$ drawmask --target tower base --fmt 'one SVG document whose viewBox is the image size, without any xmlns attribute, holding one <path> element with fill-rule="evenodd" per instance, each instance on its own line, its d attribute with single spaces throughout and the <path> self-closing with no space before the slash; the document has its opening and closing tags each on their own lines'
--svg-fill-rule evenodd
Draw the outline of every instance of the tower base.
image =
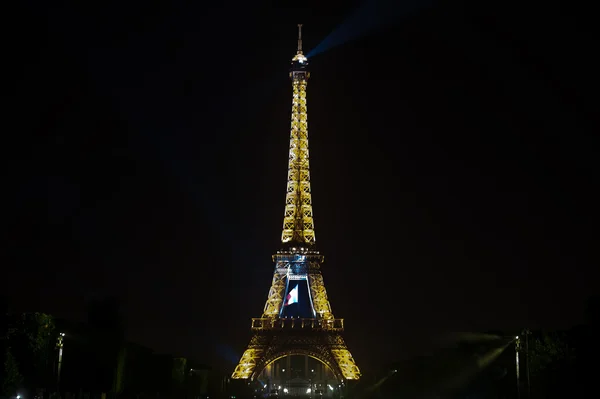
<svg viewBox="0 0 600 399">
<path fill-rule="evenodd" d="M 318 360 L 326 366 L 337 380 L 341 382 L 345 380 L 355 380 L 360 378 L 360 372 L 339 331 L 330 331 L 323 329 L 313 329 L 308 327 L 306 323 L 299 324 L 297 328 L 277 328 L 261 330 L 254 332 L 249 344 L 232 375 L 232 379 L 247 379 L 253 381 L 271 363 L 285 356 L 298 355 L 305 355 Z"/>
</svg>

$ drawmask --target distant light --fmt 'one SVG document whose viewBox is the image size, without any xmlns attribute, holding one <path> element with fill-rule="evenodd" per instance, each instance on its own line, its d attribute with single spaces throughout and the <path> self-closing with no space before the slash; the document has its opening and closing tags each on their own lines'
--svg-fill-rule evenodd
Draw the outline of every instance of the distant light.
<svg viewBox="0 0 600 399">
<path fill-rule="evenodd" d="M 282 372 L 285 372 L 285 368 L 284 369 L 283 367 Z"/>
<path fill-rule="evenodd" d="M 311 372 L 314 372 L 314 369 L 311 369 Z"/>
<path fill-rule="evenodd" d="M 21 397 L 22 396 L 18 395 L 17 394 L 16 399 L 21 399 Z"/>
<path fill-rule="evenodd" d="M 515 338 L 515 339 L 519 339 L 519 338 L 518 334 Z"/>
<path fill-rule="evenodd" d="M 60 333 L 60 335 L 64 337 L 65 335 L 65 333 Z"/>
<path fill-rule="evenodd" d="M 311 392 L 311 388 L 308 388 L 306 392 L 308 394 L 312 393 Z"/>
<path fill-rule="evenodd" d="M 288 389 L 286 388 L 284 388 L 283 391 L 284 393 L 288 393 Z"/>
</svg>

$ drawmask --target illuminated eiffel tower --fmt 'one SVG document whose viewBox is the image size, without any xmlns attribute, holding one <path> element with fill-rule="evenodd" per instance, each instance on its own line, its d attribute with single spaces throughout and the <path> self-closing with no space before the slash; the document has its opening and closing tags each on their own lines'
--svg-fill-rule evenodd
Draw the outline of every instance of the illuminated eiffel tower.
<svg viewBox="0 0 600 399">
<path fill-rule="evenodd" d="M 283 247 L 273 257 L 275 268 L 272 282 L 262 317 L 253 319 L 251 327 L 253 335 L 232 375 L 233 379 L 255 380 L 278 359 L 302 354 L 306 359 L 313 358 L 325 365 L 324 370 L 339 381 L 360 379 L 360 372 L 342 336 L 344 327 L 343 320 L 334 318 L 324 285 L 321 268 L 324 258 L 315 248 L 315 238 L 310 185 L 306 95 L 307 82 L 310 76 L 307 57 L 302 53 L 301 24 L 299 27 L 298 50 L 292 61 L 290 72 L 293 92 L 287 188 L 282 236 Z M 273 375 L 277 377 L 283 368 L 279 368 Z"/>
</svg>

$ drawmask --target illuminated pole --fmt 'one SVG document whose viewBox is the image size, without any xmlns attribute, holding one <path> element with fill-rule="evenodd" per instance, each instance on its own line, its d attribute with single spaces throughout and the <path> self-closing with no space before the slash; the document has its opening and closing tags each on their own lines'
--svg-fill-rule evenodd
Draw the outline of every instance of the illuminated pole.
<svg viewBox="0 0 600 399">
<path fill-rule="evenodd" d="M 62 359 L 64 342 L 63 342 L 65 334 L 61 332 L 58 337 L 57 342 L 57 347 L 59 351 L 58 354 L 57 376 L 57 390 L 59 393 L 60 389 L 60 379 L 62 364 Z"/>
<path fill-rule="evenodd" d="M 525 357 L 526 365 L 525 365 L 527 388 L 527 399 L 531 398 L 530 382 L 529 363 L 530 357 L 529 357 L 528 336 L 532 333 L 527 329 L 526 329 L 522 332 L 525 336 L 525 352 L 526 350 Z"/>
<path fill-rule="evenodd" d="M 519 358 L 520 344 L 520 340 L 519 336 L 516 336 L 515 343 L 516 366 L 516 370 L 517 390 L 517 398 L 520 398 L 520 375 Z"/>
</svg>

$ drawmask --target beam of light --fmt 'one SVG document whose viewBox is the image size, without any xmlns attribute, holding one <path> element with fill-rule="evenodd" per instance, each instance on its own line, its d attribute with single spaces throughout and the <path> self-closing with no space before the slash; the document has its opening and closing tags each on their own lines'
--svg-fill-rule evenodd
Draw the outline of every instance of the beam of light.
<svg viewBox="0 0 600 399">
<path fill-rule="evenodd" d="M 371 397 L 375 391 L 381 387 L 391 376 L 397 373 L 397 370 L 390 370 L 389 372 L 377 381 L 363 389 L 363 391 L 357 395 L 357 398 L 361 399 Z"/>
<path fill-rule="evenodd" d="M 485 369 L 494 363 L 503 352 L 515 342 L 517 338 L 491 334 L 475 333 L 455 333 L 443 335 L 447 339 L 452 338 L 453 343 L 475 343 L 474 349 L 483 346 L 488 349 L 479 354 L 475 359 L 460 352 L 456 352 L 450 359 L 438 358 L 434 368 L 429 370 L 426 378 L 427 386 L 415 387 L 420 390 L 421 398 L 439 398 L 453 391 L 461 389 Z M 394 374 L 401 375 L 406 371 L 395 369 L 390 371 L 376 382 L 369 385 L 356 396 L 357 399 L 365 399 L 374 397 L 376 391 L 388 382 Z M 441 369 L 436 369 L 439 364 L 446 365 Z"/>
<path fill-rule="evenodd" d="M 308 53 L 307 57 L 310 58 L 333 48 L 364 36 L 374 31 L 393 24 L 402 18 L 408 17 L 414 13 L 432 5 L 436 0 L 366 0 L 332 32 L 312 50 Z"/>
<path fill-rule="evenodd" d="M 393 371 L 390 371 L 390 372 L 374 384 L 373 385 L 370 390 L 375 390 L 381 387 L 385 381 L 389 379 L 389 378 L 397 372 Z"/>
<path fill-rule="evenodd" d="M 235 350 L 230 346 L 226 344 L 218 343 L 214 347 L 215 352 L 221 357 L 226 360 L 231 364 L 236 365 L 242 354 L 237 354 Z"/>
<path fill-rule="evenodd" d="M 507 338 L 499 335 L 482 333 L 472 332 L 453 332 L 451 333 L 447 333 L 440 337 L 441 341 L 446 343 L 469 342 L 480 342 L 501 341 L 499 340 L 505 341 Z"/>
<path fill-rule="evenodd" d="M 460 370 L 452 377 L 446 380 L 445 384 L 443 384 L 443 391 L 453 391 L 465 385 L 477 375 L 497 359 L 514 340 L 511 341 L 501 346 L 490 350 L 483 355 L 477 358 L 476 362 L 465 367 Z"/>
</svg>

